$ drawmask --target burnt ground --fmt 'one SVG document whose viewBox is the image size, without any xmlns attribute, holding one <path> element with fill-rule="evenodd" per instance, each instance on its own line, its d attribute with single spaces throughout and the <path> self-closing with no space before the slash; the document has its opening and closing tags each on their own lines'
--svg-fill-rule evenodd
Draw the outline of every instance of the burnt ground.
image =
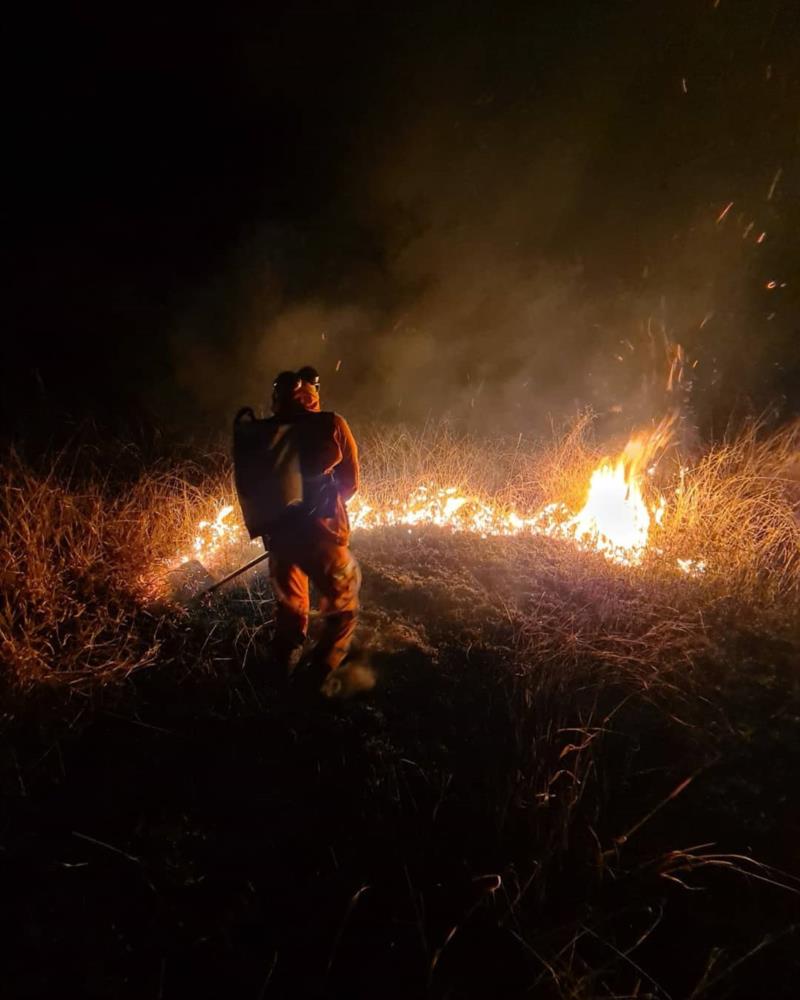
<svg viewBox="0 0 800 1000">
<path fill-rule="evenodd" d="M 257 586 L 222 597 L 208 617 L 187 619 L 180 627 L 206 638 L 214 627 L 212 667 L 201 643 L 193 663 L 176 654 L 120 684 L 73 695 L 43 692 L 5 717 L 1 764 L 2 992 L 7 997 L 449 997 L 795 997 L 800 877 L 800 710 L 797 645 L 743 627 L 711 635 L 662 675 L 584 648 L 578 640 L 590 594 L 567 594 L 576 612 L 564 625 L 562 658 L 543 654 L 536 625 L 552 612 L 547 597 L 567 587 L 540 545 L 448 539 L 431 532 L 412 540 L 391 533 L 357 542 L 364 570 L 364 632 L 378 681 L 374 691 L 345 702 L 325 701 L 298 683 L 287 692 L 273 690 L 256 642 L 241 643 L 240 618 L 270 611 Z"/>
</svg>

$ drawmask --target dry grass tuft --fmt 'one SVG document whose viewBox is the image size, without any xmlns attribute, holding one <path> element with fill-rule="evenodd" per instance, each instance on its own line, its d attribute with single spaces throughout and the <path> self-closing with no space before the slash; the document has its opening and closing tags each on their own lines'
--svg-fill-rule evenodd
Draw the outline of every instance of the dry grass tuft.
<svg viewBox="0 0 800 1000">
<path fill-rule="evenodd" d="M 749 427 L 734 439 L 712 448 L 691 466 L 680 463 L 659 543 L 670 558 L 677 558 L 680 549 L 706 561 L 709 576 L 727 596 L 775 610 L 796 608 L 800 589 L 800 478 L 797 463 L 800 452 L 800 420 L 769 436 L 761 436 L 757 424 Z"/>
<path fill-rule="evenodd" d="M 95 468 L 78 476 L 65 454 L 54 456 L 45 472 L 35 468 L 11 450 L 0 464 L 0 655 L 13 685 L 24 689 L 42 683 L 80 684 L 83 680 L 123 676 L 154 662 L 160 653 L 159 618 L 151 613 L 144 599 L 155 566 L 174 555 L 176 540 L 189 535 L 199 518 L 213 514 L 217 501 L 208 492 L 209 471 L 187 462 L 171 468 L 157 466 L 144 470 L 132 483 L 118 484 Z"/>
</svg>

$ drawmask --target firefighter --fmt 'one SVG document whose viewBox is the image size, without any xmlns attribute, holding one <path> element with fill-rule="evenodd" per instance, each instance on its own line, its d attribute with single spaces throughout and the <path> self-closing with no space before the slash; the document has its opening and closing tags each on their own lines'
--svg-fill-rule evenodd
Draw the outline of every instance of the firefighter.
<svg viewBox="0 0 800 1000">
<path fill-rule="evenodd" d="M 310 659 L 310 667 L 320 682 L 345 659 L 356 624 L 360 571 L 348 548 L 350 530 L 346 504 L 359 488 L 358 448 L 347 422 L 338 414 L 320 411 L 318 384 L 305 380 L 298 372 L 282 372 L 273 382 L 272 420 L 291 425 L 298 450 L 303 483 L 303 502 L 287 509 L 263 540 L 269 552 L 270 576 L 277 603 L 274 657 L 281 670 L 290 673 L 299 660 L 307 634 L 309 619 L 309 580 L 313 583 L 320 597 L 321 633 Z"/>
</svg>

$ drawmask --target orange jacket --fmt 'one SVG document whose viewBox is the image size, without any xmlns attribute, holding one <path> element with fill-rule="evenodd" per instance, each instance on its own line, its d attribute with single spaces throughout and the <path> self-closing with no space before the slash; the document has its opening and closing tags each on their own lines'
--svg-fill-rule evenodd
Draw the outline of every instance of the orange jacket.
<svg viewBox="0 0 800 1000">
<path fill-rule="evenodd" d="M 297 423 L 301 428 L 300 464 L 303 478 L 308 487 L 312 505 L 306 516 L 311 515 L 311 520 L 341 544 L 345 544 L 349 535 L 349 521 L 345 505 L 358 490 L 360 472 L 356 441 L 345 419 L 337 413 L 320 411 L 319 394 L 309 385 L 302 382 L 294 392 L 291 402 L 275 411 L 277 420 Z M 323 489 L 332 479 L 336 492 L 335 510 L 326 509 L 327 516 L 317 516 L 313 496 L 316 487 Z"/>
</svg>

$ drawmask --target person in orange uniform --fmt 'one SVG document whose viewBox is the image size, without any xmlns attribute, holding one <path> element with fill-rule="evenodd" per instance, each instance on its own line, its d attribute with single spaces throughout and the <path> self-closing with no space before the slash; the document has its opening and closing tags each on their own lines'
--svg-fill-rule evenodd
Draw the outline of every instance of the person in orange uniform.
<svg viewBox="0 0 800 1000">
<path fill-rule="evenodd" d="M 299 660 L 309 625 L 309 580 L 313 583 L 320 596 L 321 633 L 311 656 L 311 669 L 321 680 L 340 665 L 347 653 L 356 624 L 360 578 L 359 567 L 348 549 L 350 530 L 346 504 L 359 488 L 358 448 L 346 420 L 337 413 L 320 411 L 318 374 L 310 367 L 297 372 L 283 372 L 274 380 L 272 404 L 273 420 L 291 424 L 299 455 L 303 484 L 303 502 L 285 512 L 263 540 L 269 551 L 270 576 L 277 603 L 276 626 L 272 652 L 280 667 L 290 672 Z"/>
</svg>

